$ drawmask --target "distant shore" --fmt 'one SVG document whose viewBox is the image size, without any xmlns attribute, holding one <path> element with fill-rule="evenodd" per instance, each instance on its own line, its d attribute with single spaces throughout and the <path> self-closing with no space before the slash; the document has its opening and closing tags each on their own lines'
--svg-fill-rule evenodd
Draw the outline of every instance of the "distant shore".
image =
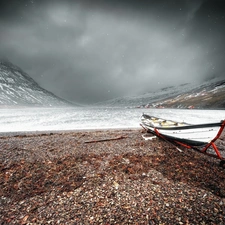
<svg viewBox="0 0 225 225">
<path fill-rule="evenodd" d="M 157 138 L 147 141 L 142 138 L 146 131 L 140 129 L 116 129 L 65 131 L 24 132 L 0 133 L 0 224 L 152 224 L 225 224 L 225 170 L 219 166 L 219 160 L 204 155 L 192 150 L 184 149 L 180 152 L 171 144 Z M 220 150 L 225 153 L 225 134 L 223 133 L 218 143 Z"/>
</svg>

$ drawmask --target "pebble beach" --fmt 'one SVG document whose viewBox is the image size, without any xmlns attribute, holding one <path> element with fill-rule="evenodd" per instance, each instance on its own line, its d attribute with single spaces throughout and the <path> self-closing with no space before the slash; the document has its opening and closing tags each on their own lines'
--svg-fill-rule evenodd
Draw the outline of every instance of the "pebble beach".
<svg viewBox="0 0 225 225">
<path fill-rule="evenodd" d="M 179 148 L 179 150 L 172 144 L 158 138 L 154 138 L 150 140 L 144 140 L 142 136 L 147 134 L 141 129 L 125 130 L 103 130 L 35 133 L 0 135 L 0 224 L 112 224 L 202 224 L 225 225 L 225 169 L 219 165 L 219 160 L 199 153 L 191 149 Z M 225 134 L 223 133 L 217 143 L 221 153 L 225 154 Z"/>
</svg>

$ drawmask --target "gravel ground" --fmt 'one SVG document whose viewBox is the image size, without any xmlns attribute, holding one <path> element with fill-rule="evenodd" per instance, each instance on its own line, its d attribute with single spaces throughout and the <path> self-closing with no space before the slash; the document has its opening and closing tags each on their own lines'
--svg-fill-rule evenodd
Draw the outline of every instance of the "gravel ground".
<svg viewBox="0 0 225 225">
<path fill-rule="evenodd" d="M 185 148 L 180 152 L 171 144 L 157 138 L 147 141 L 142 138 L 144 130 L 112 130 L 108 131 L 89 131 L 36 134 L 1 135 L 0 143 L 0 224 L 152 224 L 225 224 L 225 169 L 219 166 L 219 160 L 213 158 Z M 225 137 L 224 132 L 217 144 L 224 156 Z"/>
</svg>

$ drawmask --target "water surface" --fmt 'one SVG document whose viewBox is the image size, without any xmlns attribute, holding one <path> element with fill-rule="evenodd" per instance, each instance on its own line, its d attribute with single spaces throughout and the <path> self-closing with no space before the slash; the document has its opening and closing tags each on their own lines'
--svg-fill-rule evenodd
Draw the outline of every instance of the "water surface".
<svg viewBox="0 0 225 225">
<path fill-rule="evenodd" d="M 180 122 L 183 121 L 195 124 L 199 123 L 218 122 L 225 118 L 225 110 L 195 110 L 173 109 L 148 109 L 126 108 L 117 108 L 103 107 L 99 108 L 95 107 L 66 107 L 64 108 L 9 108 L 0 109 L 0 132 L 38 131 L 46 131 L 69 130 L 111 129 L 126 128 L 140 128 L 140 118 L 143 113 L 167 119 L 172 119 Z"/>
</svg>

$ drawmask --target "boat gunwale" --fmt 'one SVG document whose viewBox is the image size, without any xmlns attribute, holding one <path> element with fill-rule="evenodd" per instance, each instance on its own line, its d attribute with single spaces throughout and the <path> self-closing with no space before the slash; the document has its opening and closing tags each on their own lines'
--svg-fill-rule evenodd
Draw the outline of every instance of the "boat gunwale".
<svg viewBox="0 0 225 225">
<path fill-rule="evenodd" d="M 192 129 L 203 128 L 218 127 L 222 127 L 220 126 L 224 123 L 222 122 L 217 122 L 219 123 L 215 123 L 201 124 L 190 125 L 180 126 L 169 127 L 157 126 L 153 126 L 143 123 L 143 125 L 147 126 L 145 127 L 150 127 L 155 128 L 159 130 L 179 130 Z"/>
</svg>

